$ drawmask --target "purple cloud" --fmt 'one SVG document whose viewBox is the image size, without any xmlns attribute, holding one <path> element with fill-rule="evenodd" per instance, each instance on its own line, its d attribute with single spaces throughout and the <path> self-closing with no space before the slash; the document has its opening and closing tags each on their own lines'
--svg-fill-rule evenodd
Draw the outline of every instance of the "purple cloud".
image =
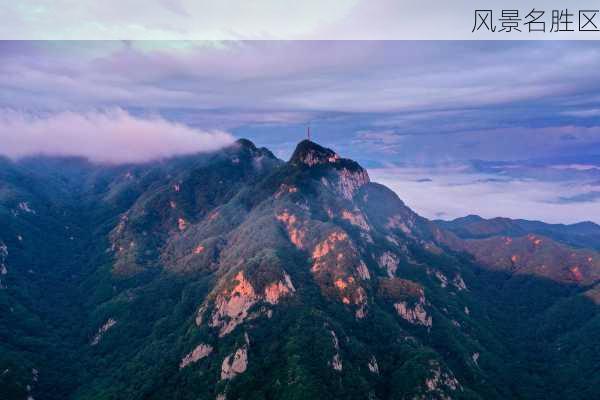
<svg viewBox="0 0 600 400">
<path fill-rule="evenodd" d="M 83 156 L 95 162 L 108 163 L 140 162 L 159 159 L 171 156 L 201 152 L 213 151 L 231 143 L 234 139 L 228 133 L 217 131 L 200 131 L 181 124 L 167 121 L 159 117 L 150 117 L 142 118 L 134 116 L 119 108 L 101 112 L 97 111 L 84 113 L 68 112 L 37 116 L 10 110 L 0 110 L 0 154 L 15 159 L 39 154 L 65 156 Z"/>
<path fill-rule="evenodd" d="M 316 140 L 372 168 L 392 167 L 385 175 L 399 194 L 418 208 L 427 206 L 426 216 L 445 212 L 449 217 L 479 211 L 486 216 L 503 215 L 561 221 L 588 219 L 600 214 L 598 199 L 578 204 L 555 204 L 551 199 L 581 195 L 571 188 L 598 181 L 597 167 L 600 163 L 600 50 L 598 42 L 461 42 L 306 41 L 146 42 L 0 42 L 0 108 L 19 111 L 3 111 L 0 120 L 0 151 L 13 157 L 44 151 L 54 154 L 84 155 L 99 161 L 110 162 L 158 158 L 183 152 L 207 150 L 228 143 L 232 137 L 213 131 L 227 131 L 269 147 L 279 156 L 286 159 L 310 122 Z M 446 165 L 473 165 L 474 160 L 499 163 L 476 178 L 469 169 L 447 172 Z M 436 173 L 393 169 L 399 166 L 442 168 Z M 178 2 L 166 1 L 171 14 L 183 14 Z M 587 170 L 559 169 L 559 165 L 592 165 Z M 148 132 L 147 144 L 141 143 L 142 132 Z M 433 182 L 415 182 L 427 175 Z M 468 179 L 462 186 L 454 175 Z"/>
</svg>

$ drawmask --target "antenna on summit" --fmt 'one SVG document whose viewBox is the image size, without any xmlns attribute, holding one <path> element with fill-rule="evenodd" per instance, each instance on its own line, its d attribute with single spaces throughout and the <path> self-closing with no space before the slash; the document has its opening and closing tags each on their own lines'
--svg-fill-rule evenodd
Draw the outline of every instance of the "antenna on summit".
<svg viewBox="0 0 600 400">
<path fill-rule="evenodd" d="M 310 141 L 311 141 L 310 126 L 311 125 L 307 125 L 307 140 Z"/>
</svg>

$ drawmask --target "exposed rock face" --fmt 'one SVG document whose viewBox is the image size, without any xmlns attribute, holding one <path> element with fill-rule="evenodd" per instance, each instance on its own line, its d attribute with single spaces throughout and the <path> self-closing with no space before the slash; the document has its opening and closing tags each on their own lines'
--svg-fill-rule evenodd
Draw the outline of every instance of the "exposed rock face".
<svg viewBox="0 0 600 400">
<path fill-rule="evenodd" d="M 298 192 L 298 188 L 297 187 L 286 184 L 281 184 L 278 191 L 274 195 L 276 199 L 278 199 L 282 196 L 289 193 L 294 193 Z"/>
<path fill-rule="evenodd" d="M 386 250 L 379 258 L 379 263 L 380 267 L 386 270 L 390 278 L 395 276 L 399 263 L 398 257 L 394 254 Z"/>
<path fill-rule="evenodd" d="M 340 355 L 336 353 L 333 357 L 331 363 L 332 368 L 337 371 L 342 371 L 343 367 L 341 360 Z"/>
<path fill-rule="evenodd" d="M 387 229 L 398 229 L 408 236 L 412 236 L 412 230 L 415 224 L 413 218 L 398 214 L 399 215 L 394 215 L 388 218 L 388 221 L 386 225 Z"/>
<path fill-rule="evenodd" d="M 448 278 L 440 271 L 435 271 L 434 273 L 436 277 L 440 282 L 440 286 L 445 289 L 448 285 Z"/>
<path fill-rule="evenodd" d="M 335 191 L 347 200 L 351 200 L 359 189 L 365 184 L 369 182 L 368 173 L 353 161 L 340 158 L 334 151 L 320 146 L 316 143 L 305 140 L 298 145 L 289 163 L 297 165 L 305 165 L 309 167 L 315 167 L 321 165 L 328 164 L 334 167 L 335 171 L 334 175 L 331 180 L 323 177 L 322 183 L 326 186 Z"/>
<path fill-rule="evenodd" d="M 340 229 L 331 232 L 322 240 L 315 245 L 312 254 L 313 263 L 311 270 L 322 289 L 327 294 L 339 298 L 343 304 L 356 306 L 355 314 L 357 318 L 364 318 L 366 314 L 367 297 L 366 292 L 358 281 L 370 280 L 370 274 L 366 265 L 360 258 L 358 251 L 350 240 L 348 234 Z"/>
<path fill-rule="evenodd" d="M 458 381 L 450 371 L 443 371 L 441 367 L 437 361 L 433 360 L 429 362 L 431 367 L 430 373 L 430 377 L 425 380 L 425 387 L 430 396 L 436 395 L 440 398 L 450 398 L 447 394 L 448 392 L 452 392 L 463 389 Z"/>
<path fill-rule="evenodd" d="M 223 337 L 233 331 L 236 327 L 244 322 L 249 317 L 249 310 L 261 300 L 273 305 L 278 304 L 282 297 L 291 295 L 295 292 L 295 288 L 288 274 L 283 272 L 283 279 L 266 285 L 263 294 L 257 293 L 250 281 L 247 280 L 242 270 L 236 274 L 234 279 L 235 285 L 230 289 L 217 294 L 214 304 L 214 309 L 208 323 L 210 327 L 214 327 L 219 329 L 219 337 Z M 196 323 L 199 327 L 208 308 L 205 303 L 199 310 L 196 319 Z"/>
<path fill-rule="evenodd" d="M 313 151 L 305 153 L 301 161 L 301 162 L 311 167 L 320 164 L 328 163 L 332 163 L 336 162 L 339 158 L 338 154 L 334 154 L 330 156 L 323 156 Z"/>
<path fill-rule="evenodd" d="M 329 164 L 336 163 L 340 158 L 333 150 L 325 148 L 313 142 L 306 140 L 299 143 L 290 161 L 297 164 L 304 164 L 310 167 L 322 164 Z"/>
<path fill-rule="evenodd" d="M 247 347 L 246 345 L 236 350 L 234 354 L 228 355 L 223 361 L 221 369 L 221 380 L 232 379 L 237 375 L 242 373 L 246 371 L 248 363 Z"/>
<path fill-rule="evenodd" d="M 467 287 L 461 275 L 459 274 L 457 274 L 453 279 L 452 283 L 459 291 L 466 290 L 467 290 Z"/>
<path fill-rule="evenodd" d="M 442 272 L 438 270 L 428 269 L 427 268 L 427 272 L 429 275 L 433 275 L 439 280 L 441 288 L 447 288 L 450 284 L 459 291 L 467 290 L 467 287 L 462 277 L 459 273 L 455 273 L 455 274 L 451 280 Z"/>
<path fill-rule="evenodd" d="M 385 299 L 392 302 L 395 310 L 402 318 L 411 323 L 417 325 L 422 325 L 428 327 L 432 327 L 432 318 L 427 313 L 425 306 L 427 302 L 425 298 L 423 287 L 415 282 L 408 280 L 397 278 L 380 278 L 379 283 L 378 293 Z"/>
<path fill-rule="evenodd" d="M 277 304 L 280 298 L 295 292 L 295 289 L 288 274 L 286 272 L 284 275 L 284 281 L 280 281 L 269 284 L 265 289 L 265 299 L 268 303 L 273 304 Z"/>
<path fill-rule="evenodd" d="M 9 272 L 8 271 L 6 263 L 6 259 L 8 255 L 8 247 L 2 242 L 0 242 L 0 275 L 5 275 Z M 0 281 L 0 287 L 2 284 L 0 279 Z"/>
<path fill-rule="evenodd" d="M 357 267 L 357 271 L 360 278 L 364 280 L 369 280 L 370 278 L 370 274 L 368 269 L 365 263 L 361 260 L 359 266 Z"/>
<path fill-rule="evenodd" d="M 98 331 L 92 340 L 90 344 L 93 346 L 97 345 L 100 341 L 103 335 L 110 329 L 117 324 L 117 322 L 114 318 L 109 318 L 99 329 Z"/>
<path fill-rule="evenodd" d="M 339 171 L 339 176 L 337 184 L 337 189 L 338 193 L 342 195 L 346 200 L 352 200 L 354 196 L 363 185 L 367 184 L 370 180 L 368 175 L 366 171 L 364 170 L 353 171 L 346 168 L 344 168 Z"/>
<path fill-rule="evenodd" d="M 365 216 L 359 211 L 352 212 L 347 210 L 342 210 L 341 215 L 342 219 L 346 220 L 352 224 L 362 229 L 362 230 L 369 231 L 370 227 L 366 220 Z"/>
<path fill-rule="evenodd" d="M 193 351 L 189 353 L 181 360 L 179 368 L 181 369 L 186 367 L 191 364 L 196 362 L 210 355 L 213 350 L 212 346 L 205 344 L 199 344 Z"/>
<path fill-rule="evenodd" d="M 367 296 L 364 288 L 359 285 L 353 276 L 346 277 L 341 277 L 334 280 L 333 285 L 337 292 L 337 296 L 343 304 L 356 306 L 355 316 L 359 319 L 366 317 Z"/>
<path fill-rule="evenodd" d="M 221 338 L 231 332 L 247 318 L 249 309 L 259 300 L 259 298 L 250 282 L 245 277 L 243 272 L 239 272 L 234 278 L 237 283 L 230 291 L 218 294 L 215 303 L 215 307 L 211 318 L 208 326 L 220 328 L 219 335 Z"/>
<path fill-rule="evenodd" d="M 328 235 L 325 239 L 316 245 L 312 253 L 312 257 L 315 262 L 312 268 L 313 271 L 317 271 L 321 269 L 320 260 L 326 256 L 331 252 L 342 242 L 346 242 L 349 240 L 348 236 L 345 232 L 341 231 L 334 231 Z"/>
<path fill-rule="evenodd" d="M 356 249 L 345 232 L 340 230 L 331 232 L 321 241 L 316 244 L 312 253 L 313 264 L 311 270 L 322 289 L 327 295 L 334 296 L 341 300 L 343 304 L 356 306 L 356 318 L 363 318 L 366 314 L 367 295 L 364 289 L 357 280 L 366 280 L 370 278 L 369 271 L 360 258 Z"/>
<path fill-rule="evenodd" d="M 371 358 L 368 363 L 368 368 L 372 373 L 379 374 L 379 369 L 377 361 L 375 357 L 376 356 L 371 356 Z"/>
<path fill-rule="evenodd" d="M 29 203 L 26 201 L 22 202 L 21 201 L 18 205 L 19 210 L 23 211 L 23 212 L 32 214 L 36 214 L 36 211 L 30 207 Z"/>
<path fill-rule="evenodd" d="M 197 326 L 201 326 L 203 322 L 205 314 L 208 308 L 207 304 L 205 303 L 199 307 L 199 308 L 196 314 L 195 322 Z"/>
<path fill-rule="evenodd" d="M 355 312 L 356 318 L 361 319 L 367 316 L 367 296 L 365 291 L 362 287 L 358 287 L 353 297 L 354 303 L 358 307 Z"/>
<path fill-rule="evenodd" d="M 305 249 L 305 242 L 307 231 L 305 227 L 301 223 L 297 216 L 286 211 L 279 214 L 275 217 L 284 224 L 288 233 L 290 240 L 297 248 L 301 249 Z"/>
<path fill-rule="evenodd" d="M 330 364 L 333 369 L 337 371 L 342 371 L 343 367 L 341 359 L 339 352 L 339 341 L 337 337 L 337 336 L 333 330 L 329 330 L 332 336 L 332 340 L 335 351 L 336 351 L 331 360 Z"/>
<path fill-rule="evenodd" d="M 427 313 L 423 306 L 423 303 L 420 302 L 411 307 L 407 302 L 400 302 L 394 304 L 394 306 L 399 315 L 410 323 L 423 325 L 428 327 L 432 327 L 432 318 Z"/>
<path fill-rule="evenodd" d="M 432 327 L 432 318 L 427 313 L 424 307 L 426 303 L 426 300 L 424 294 L 423 289 L 411 282 L 398 279 L 394 279 L 392 282 L 400 281 L 402 283 L 411 283 L 407 288 L 401 290 L 410 290 L 409 296 L 414 299 L 415 292 L 416 290 L 417 295 L 416 299 L 410 301 L 406 300 L 402 301 L 398 301 L 394 303 L 394 307 L 397 313 L 404 319 L 413 324 L 422 325 L 428 327 Z"/>
</svg>

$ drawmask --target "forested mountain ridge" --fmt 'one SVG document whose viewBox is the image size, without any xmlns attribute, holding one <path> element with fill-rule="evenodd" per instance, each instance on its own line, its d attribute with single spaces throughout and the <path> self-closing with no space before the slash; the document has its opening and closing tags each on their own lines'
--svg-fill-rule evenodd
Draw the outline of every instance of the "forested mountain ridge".
<svg viewBox="0 0 600 400">
<path fill-rule="evenodd" d="M 301 141 L 289 162 L 280 161 L 269 151 L 244 140 L 215 153 L 182 157 L 140 165 L 99 166 L 77 159 L 33 159 L 16 162 L 0 160 L 0 374 L 0 397 L 10 399 L 212 399 L 307 399 L 327 397 L 345 399 L 502 399 L 511 398 L 586 399 L 600 397 L 599 254 L 593 248 L 533 231 L 496 231 L 481 237 L 416 215 L 390 189 L 372 182 L 362 166 L 312 142 Z"/>
</svg>

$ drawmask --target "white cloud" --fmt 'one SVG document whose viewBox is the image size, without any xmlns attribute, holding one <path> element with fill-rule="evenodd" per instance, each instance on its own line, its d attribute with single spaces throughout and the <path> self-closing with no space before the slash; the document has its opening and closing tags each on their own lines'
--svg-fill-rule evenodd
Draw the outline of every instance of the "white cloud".
<svg viewBox="0 0 600 400">
<path fill-rule="evenodd" d="M 476 214 L 486 218 L 503 217 L 539 220 L 550 223 L 573 223 L 590 220 L 600 224 L 600 201 L 592 198 L 590 201 L 578 202 L 555 201 L 558 196 L 580 197 L 594 188 L 589 185 L 574 185 L 570 182 L 545 181 L 532 179 L 518 179 L 502 178 L 497 175 L 478 173 L 467 173 L 464 167 L 459 165 L 436 168 L 392 168 L 370 169 L 369 173 L 372 179 L 389 187 L 410 207 L 420 214 L 428 218 L 452 219 L 470 214 Z"/>
<path fill-rule="evenodd" d="M 318 28 L 338 20 L 351 10 L 358 0 L 307 0 L 303 1 L 285 0 L 240 1 L 180 0 L 145 1 L 141 0 L 105 0 L 101 2 L 88 0 L 74 2 L 69 0 L 38 0 L 19 3 L 0 4 L 0 10 L 3 14 L 3 23 L 0 27 L 0 36 L 4 39 L 94 39 L 98 40 L 141 39 L 236 39 L 240 38 L 257 39 L 298 38 L 315 32 Z"/>
<path fill-rule="evenodd" d="M 497 40 L 516 39 L 595 39 L 586 32 L 559 32 L 534 34 L 527 32 L 487 32 L 483 30 L 472 32 L 474 21 L 474 11 L 482 6 L 479 0 L 446 1 L 432 0 L 411 1 L 403 0 L 303 0 L 264 0 L 254 1 L 232 0 L 166 0 L 154 1 L 132 0 L 106 0 L 102 1 L 82 0 L 31 0 L 27 1 L 0 3 L 3 22 L 0 26 L 0 37 L 4 39 L 159 39 L 205 39 L 215 40 L 244 38 L 249 39 L 309 39 L 346 40 L 351 39 L 370 40 L 413 39 L 462 40 L 485 39 Z M 520 1 L 510 5 L 525 15 L 536 3 Z M 564 9 L 564 0 L 544 0 L 545 10 Z M 488 5 L 496 14 L 503 7 Z M 594 7 L 590 0 L 587 7 Z"/>
<path fill-rule="evenodd" d="M 183 124 L 171 122 L 159 117 L 136 117 L 119 108 L 114 108 L 109 110 L 78 113 L 69 111 L 39 116 L 11 110 L 0 110 L 0 154 L 14 159 L 39 154 L 65 156 L 83 156 L 95 162 L 108 163 L 141 162 L 190 153 L 214 151 L 233 142 L 233 138 L 230 134 L 220 131 L 203 131 L 191 128 Z"/>
</svg>

